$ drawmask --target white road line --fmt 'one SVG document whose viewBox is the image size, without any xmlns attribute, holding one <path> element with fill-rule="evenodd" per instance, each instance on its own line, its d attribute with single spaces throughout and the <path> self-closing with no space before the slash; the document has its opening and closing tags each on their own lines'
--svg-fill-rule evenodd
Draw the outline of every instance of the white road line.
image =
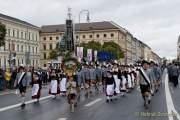
<svg viewBox="0 0 180 120">
<path fill-rule="evenodd" d="M 18 107 L 22 106 L 21 105 L 21 103 L 17 103 L 19 104 L 12 105 L 2 108 L 0 108 L 0 112 L 1 112 L 11 109 Z M 52 95 L 48 95 L 50 96 L 47 96 L 40 98 L 40 101 L 47 99 L 52 97 Z M 29 104 L 35 102 L 37 100 L 31 100 L 24 103 Z"/>
<path fill-rule="evenodd" d="M 56 119 L 59 120 L 67 120 L 67 118 L 58 118 L 60 119 Z"/>
<path fill-rule="evenodd" d="M 164 72 L 166 73 L 165 80 L 165 90 L 166 96 L 167 108 L 168 112 L 169 116 L 168 114 L 169 120 L 173 120 L 173 118 L 172 114 L 175 114 L 178 120 L 180 120 L 180 116 L 178 112 L 176 110 L 174 106 L 173 102 L 169 88 L 168 81 L 168 76 L 167 71 Z"/>
<path fill-rule="evenodd" d="M 99 98 L 85 105 L 87 107 L 89 107 L 102 100 L 103 99 Z"/>
</svg>

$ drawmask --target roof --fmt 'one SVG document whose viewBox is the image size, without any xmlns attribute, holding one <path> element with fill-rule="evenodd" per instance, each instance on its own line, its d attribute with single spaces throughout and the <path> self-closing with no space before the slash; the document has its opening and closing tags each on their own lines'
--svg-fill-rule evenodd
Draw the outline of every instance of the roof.
<svg viewBox="0 0 180 120">
<path fill-rule="evenodd" d="M 17 22 L 21 24 L 28 25 L 26 26 L 34 27 L 38 29 L 40 28 L 34 25 L 32 25 L 32 24 L 27 22 L 13 17 L 6 15 L 0 13 L 0 19 L 3 19 L 12 21 Z"/>
<path fill-rule="evenodd" d="M 125 32 L 124 29 L 119 26 L 118 25 L 111 21 L 102 21 L 104 22 L 99 22 L 83 23 L 79 23 L 81 24 L 77 23 L 75 25 L 75 31 L 84 31 L 95 30 L 99 30 L 114 29 L 119 29 L 123 32 Z M 57 25 L 45 25 L 41 27 L 41 32 L 44 33 L 49 33 L 60 32 L 64 32 L 65 30 L 65 24 L 61 24 Z"/>
</svg>

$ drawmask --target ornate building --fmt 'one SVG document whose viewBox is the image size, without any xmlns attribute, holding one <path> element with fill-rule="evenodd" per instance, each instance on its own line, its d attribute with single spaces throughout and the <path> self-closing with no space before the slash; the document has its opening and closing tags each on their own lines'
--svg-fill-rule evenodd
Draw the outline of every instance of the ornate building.
<svg viewBox="0 0 180 120">
<path fill-rule="evenodd" d="M 5 39 L 5 46 L 0 47 L 0 67 L 10 67 L 12 63 L 14 65 L 12 66 L 17 66 L 21 64 L 27 65 L 31 65 L 37 67 L 38 67 L 40 63 L 40 59 L 39 44 L 40 46 L 39 39 L 39 27 L 33 25 L 29 23 L 16 18 L 11 17 L 3 14 L 0 14 L 0 22 L 6 26 L 7 33 Z"/>
</svg>

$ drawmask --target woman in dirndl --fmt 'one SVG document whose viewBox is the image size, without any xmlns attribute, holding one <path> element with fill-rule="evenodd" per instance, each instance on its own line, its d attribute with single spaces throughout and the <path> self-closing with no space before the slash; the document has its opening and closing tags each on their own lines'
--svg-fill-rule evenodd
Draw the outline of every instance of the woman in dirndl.
<svg viewBox="0 0 180 120">
<path fill-rule="evenodd" d="M 40 79 L 39 78 L 39 74 L 37 72 L 33 72 L 32 77 L 32 83 L 31 81 L 32 87 L 32 99 L 37 99 L 37 101 L 38 103 L 41 95 L 41 93 L 42 83 Z"/>
<path fill-rule="evenodd" d="M 113 77 L 110 71 L 107 71 L 106 85 L 106 94 L 107 100 L 106 99 L 107 104 L 109 101 L 113 101 L 112 96 L 113 98 L 114 92 L 114 88 L 115 82 Z"/>
<path fill-rule="evenodd" d="M 50 74 L 50 77 L 49 78 L 51 82 L 50 85 L 49 94 L 54 95 L 53 99 L 54 97 L 54 100 L 59 93 L 60 95 L 59 81 L 57 73 L 56 75 L 56 71 L 57 70 L 53 69 Z"/>
</svg>

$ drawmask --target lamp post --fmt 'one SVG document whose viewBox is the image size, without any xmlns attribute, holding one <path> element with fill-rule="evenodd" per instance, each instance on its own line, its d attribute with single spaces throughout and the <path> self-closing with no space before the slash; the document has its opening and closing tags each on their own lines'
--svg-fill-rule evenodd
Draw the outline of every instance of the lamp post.
<svg viewBox="0 0 180 120">
<path fill-rule="evenodd" d="M 81 10 L 79 13 L 79 33 L 80 31 L 80 23 L 81 15 L 84 11 L 87 15 L 87 20 L 86 18 L 88 24 L 90 21 L 90 14 L 89 10 Z M 80 35 L 79 38 L 77 39 L 79 39 L 78 43 L 80 46 Z"/>
</svg>

